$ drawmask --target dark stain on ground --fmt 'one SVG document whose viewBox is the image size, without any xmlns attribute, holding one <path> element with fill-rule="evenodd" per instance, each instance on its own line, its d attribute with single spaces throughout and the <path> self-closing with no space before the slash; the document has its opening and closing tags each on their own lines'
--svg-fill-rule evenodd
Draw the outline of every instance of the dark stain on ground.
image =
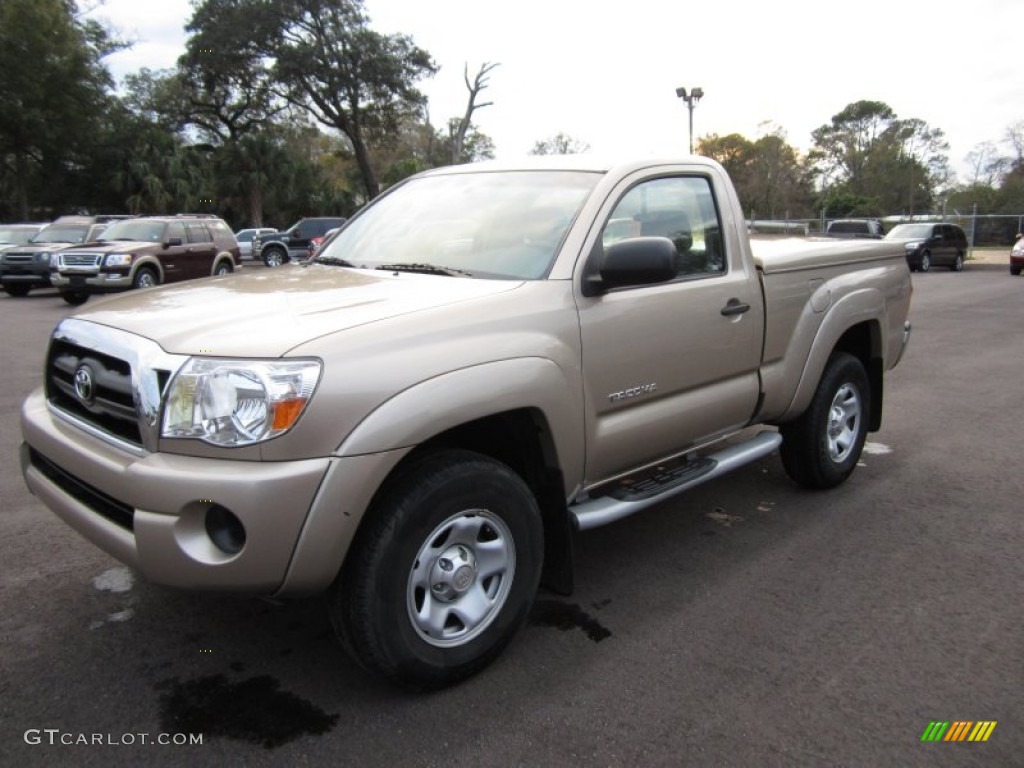
<svg viewBox="0 0 1024 768">
<path fill-rule="evenodd" d="M 306 734 L 320 735 L 330 730 L 337 722 L 339 715 L 326 713 L 311 703 L 279 688 L 279 682 L 269 676 L 259 676 L 232 683 L 222 675 L 213 675 L 182 682 L 176 679 L 165 680 L 156 686 L 160 691 L 161 727 L 166 732 L 199 733 L 245 741 L 271 749 L 281 746 Z"/>
<path fill-rule="evenodd" d="M 593 642 L 599 642 L 611 636 L 611 632 L 594 618 L 582 610 L 578 604 L 571 604 L 558 601 L 545 599 L 536 601 L 531 616 L 531 623 L 535 625 L 552 627 L 565 631 L 573 629 L 581 629 Z"/>
</svg>

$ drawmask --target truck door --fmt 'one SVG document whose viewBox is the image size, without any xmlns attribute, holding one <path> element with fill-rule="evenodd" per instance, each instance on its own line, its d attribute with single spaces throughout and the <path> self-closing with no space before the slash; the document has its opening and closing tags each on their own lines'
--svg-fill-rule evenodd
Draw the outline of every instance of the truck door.
<svg viewBox="0 0 1024 768">
<path fill-rule="evenodd" d="M 763 303 L 757 274 L 742 253 L 730 253 L 723 232 L 723 220 L 712 177 L 682 173 L 654 178 L 632 177 L 624 181 L 605 205 L 597 233 L 593 233 L 586 269 L 593 269 L 604 248 L 620 239 L 649 236 L 669 237 L 676 244 L 678 271 L 674 280 L 660 284 L 614 289 L 593 297 L 578 296 L 586 408 L 586 483 L 594 483 L 693 448 L 744 426 L 754 412 L 759 394 L 759 369 L 763 331 Z"/>
</svg>

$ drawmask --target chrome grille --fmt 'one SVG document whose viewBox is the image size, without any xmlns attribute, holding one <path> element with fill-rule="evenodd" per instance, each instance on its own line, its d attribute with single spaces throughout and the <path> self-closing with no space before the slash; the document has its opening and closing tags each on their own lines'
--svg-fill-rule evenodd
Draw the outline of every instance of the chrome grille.
<svg viewBox="0 0 1024 768">
<path fill-rule="evenodd" d="M 60 255 L 61 266 L 74 267 L 95 267 L 99 266 L 103 256 L 99 254 L 88 254 L 69 253 Z"/>
<path fill-rule="evenodd" d="M 153 341 L 128 332 L 74 318 L 66 318 L 54 330 L 47 355 L 45 386 L 48 403 L 53 412 L 91 434 L 140 455 L 158 450 L 161 404 L 171 378 L 189 357 L 166 353 Z"/>
<path fill-rule="evenodd" d="M 138 446 L 142 444 L 132 391 L 130 366 L 126 361 L 55 338 L 50 347 L 47 366 L 47 396 L 51 404 L 93 425 L 106 432 Z M 82 382 L 89 380 L 88 390 Z"/>
<path fill-rule="evenodd" d="M 16 253 L 8 251 L 3 257 L 5 262 L 12 263 L 31 263 L 35 254 L 29 253 Z"/>
</svg>

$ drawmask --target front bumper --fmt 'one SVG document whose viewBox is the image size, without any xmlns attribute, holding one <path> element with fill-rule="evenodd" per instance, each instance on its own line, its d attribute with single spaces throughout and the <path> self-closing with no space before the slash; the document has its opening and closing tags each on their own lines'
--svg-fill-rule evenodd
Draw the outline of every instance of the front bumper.
<svg viewBox="0 0 1024 768">
<path fill-rule="evenodd" d="M 132 280 L 130 275 L 118 273 L 79 274 L 59 274 L 54 275 L 52 281 L 54 286 L 63 291 L 74 290 L 86 290 L 92 293 L 117 292 L 132 288 Z"/>
<path fill-rule="evenodd" d="M 4 264 L 0 269 L 0 283 L 7 284 L 18 284 L 36 286 L 51 286 L 51 274 L 48 266 L 44 268 L 36 268 L 30 263 L 12 265 Z"/>
<path fill-rule="evenodd" d="M 222 590 L 282 596 L 315 592 L 330 585 L 373 493 L 406 451 L 398 451 L 350 458 L 328 457 L 282 462 L 235 461 L 155 453 L 134 454 L 79 429 L 50 408 L 41 389 L 29 396 L 22 409 L 22 473 L 31 492 L 87 539 L 157 583 L 184 588 Z M 207 518 L 214 507 L 230 510 L 246 531 L 244 547 L 232 554 L 219 547 L 211 536 Z"/>
</svg>

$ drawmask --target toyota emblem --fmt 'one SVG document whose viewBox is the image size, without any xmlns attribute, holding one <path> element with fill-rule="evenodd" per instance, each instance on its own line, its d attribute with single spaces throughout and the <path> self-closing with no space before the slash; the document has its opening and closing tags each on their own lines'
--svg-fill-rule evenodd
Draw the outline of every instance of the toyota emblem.
<svg viewBox="0 0 1024 768">
<path fill-rule="evenodd" d="M 94 384 L 91 370 L 88 366 L 82 365 L 76 371 L 74 375 L 74 386 L 75 392 L 80 401 L 87 404 L 92 401 L 94 394 Z"/>
</svg>

